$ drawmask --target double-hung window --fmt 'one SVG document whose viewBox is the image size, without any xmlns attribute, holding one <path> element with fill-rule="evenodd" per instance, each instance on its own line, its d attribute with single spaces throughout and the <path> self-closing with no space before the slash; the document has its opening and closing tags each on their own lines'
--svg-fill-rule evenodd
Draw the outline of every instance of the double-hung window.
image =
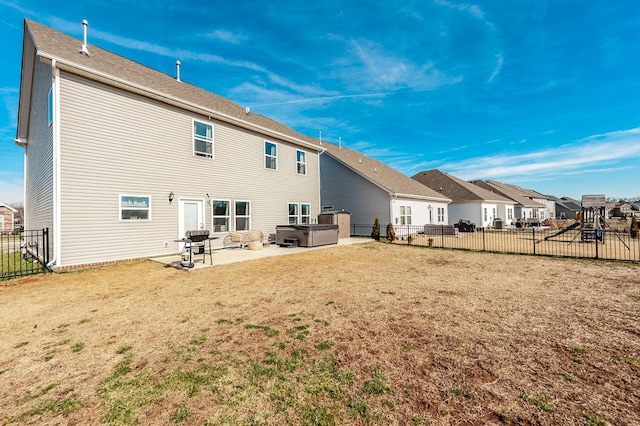
<svg viewBox="0 0 640 426">
<path fill-rule="evenodd" d="M 230 204 L 228 200 L 212 200 L 213 232 L 229 232 L 229 223 L 230 217 L 229 204 Z"/>
<path fill-rule="evenodd" d="M 119 204 L 120 216 L 120 221 L 131 220 L 151 220 L 150 200 L 151 196 L 120 195 L 120 200 Z"/>
<path fill-rule="evenodd" d="M 300 208 L 301 212 L 300 213 L 300 219 L 302 224 L 310 224 L 310 204 L 306 203 L 301 203 Z"/>
<path fill-rule="evenodd" d="M 213 158 L 214 154 L 213 147 L 213 126 L 210 124 L 194 120 L 193 123 L 193 149 L 194 155 L 210 158 Z"/>
<path fill-rule="evenodd" d="M 485 206 L 483 209 L 483 219 L 485 223 L 488 220 L 487 209 Z"/>
<path fill-rule="evenodd" d="M 296 156 L 296 164 L 297 174 L 306 175 L 306 152 L 298 150 L 297 149 Z"/>
<path fill-rule="evenodd" d="M 289 203 L 288 206 L 288 224 L 292 225 L 294 224 L 298 224 L 298 216 L 299 212 L 297 203 Z"/>
<path fill-rule="evenodd" d="M 445 218 L 444 219 L 445 208 L 443 207 L 438 207 L 437 211 L 438 215 L 438 222 L 444 222 Z"/>
<path fill-rule="evenodd" d="M 235 218 L 235 231 L 247 231 L 251 229 L 250 218 L 250 201 L 235 201 L 235 210 L 234 214 Z"/>
<path fill-rule="evenodd" d="M 400 217 L 401 225 L 411 225 L 412 221 L 411 220 L 411 206 L 400 206 Z"/>
<path fill-rule="evenodd" d="M 275 143 L 267 142 L 265 140 L 265 168 L 268 169 L 277 170 L 277 146 Z"/>
<path fill-rule="evenodd" d="M 311 222 L 310 217 L 311 219 L 310 211 L 311 213 L 310 203 L 288 203 L 288 224 L 310 224 Z"/>
</svg>

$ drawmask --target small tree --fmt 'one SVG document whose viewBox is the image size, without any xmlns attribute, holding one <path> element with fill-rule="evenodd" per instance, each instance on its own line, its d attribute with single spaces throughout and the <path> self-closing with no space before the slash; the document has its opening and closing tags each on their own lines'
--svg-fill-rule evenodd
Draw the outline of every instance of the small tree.
<svg viewBox="0 0 640 426">
<path fill-rule="evenodd" d="M 372 238 L 377 241 L 381 240 L 380 239 L 380 225 L 378 217 L 375 217 L 374 223 L 372 228 L 371 237 Z"/>
<path fill-rule="evenodd" d="M 392 223 L 388 223 L 386 230 L 386 231 L 388 242 L 393 243 L 393 242 L 396 238 L 395 231 L 393 226 Z"/>
<path fill-rule="evenodd" d="M 638 222 L 635 215 L 633 215 L 632 218 L 630 228 L 630 236 L 633 238 L 638 238 L 639 231 L 639 227 Z"/>
</svg>

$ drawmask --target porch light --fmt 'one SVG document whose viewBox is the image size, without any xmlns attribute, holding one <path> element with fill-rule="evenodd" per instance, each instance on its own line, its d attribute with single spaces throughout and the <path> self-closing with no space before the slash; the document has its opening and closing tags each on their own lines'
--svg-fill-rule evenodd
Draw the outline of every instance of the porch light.
<svg viewBox="0 0 640 426">
<path fill-rule="evenodd" d="M 170 192 L 168 196 L 168 200 L 171 206 L 171 204 L 174 198 L 174 193 L 172 192 Z"/>
</svg>

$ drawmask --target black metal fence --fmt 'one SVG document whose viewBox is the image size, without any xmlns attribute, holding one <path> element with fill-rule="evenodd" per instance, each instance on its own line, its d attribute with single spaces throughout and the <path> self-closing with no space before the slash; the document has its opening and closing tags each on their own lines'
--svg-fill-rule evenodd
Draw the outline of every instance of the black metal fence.
<svg viewBox="0 0 640 426">
<path fill-rule="evenodd" d="M 478 228 L 473 232 L 462 232 L 451 226 L 421 226 L 403 225 L 394 227 L 396 238 L 395 243 L 430 247 L 503 253 L 525 254 L 582 258 L 604 259 L 640 262 L 640 238 L 632 238 L 628 232 L 619 232 L 612 229 L 606 229 L 599 231 L 583 231 L 579 227 L 559 233 L 562 229 L 553 230 L 542 227 L 496 229 Z M 351 224 L 351 232 L 352 236 L 371 236 L 372 225 Z M 380 238 L 387 238 L 386 227 L 381 225 L 380 230 Z"/>
<path fill-rule="evenodd" d="M 19 232 L 4 231 L 0 231 L 0 281 L 6 280 L 27 275 L 38 274 L 46 271 L 49 260 L 49 230 L 47 228 L 40 230 L 27 230 Z"/>
</svg>

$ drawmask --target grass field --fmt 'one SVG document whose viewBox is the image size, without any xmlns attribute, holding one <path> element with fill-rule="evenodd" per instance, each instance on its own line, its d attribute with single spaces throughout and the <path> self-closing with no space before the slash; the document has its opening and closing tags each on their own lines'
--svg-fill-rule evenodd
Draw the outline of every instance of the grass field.
<svg viewBox="0 0 640 426">
<path fill-rule="evenodd" d="M 453 251 L 377 243 L 367 243 L 185 272 L 144 261 L 81 272 L 16 279 L 0 285 L 0 420 L 6 424 L 180 424 L 209 425 L 390 425 L 508 424 L 517 425 L 636 425 L 640 416 L 640 266 L 636 264 Z"/>
</svg>

